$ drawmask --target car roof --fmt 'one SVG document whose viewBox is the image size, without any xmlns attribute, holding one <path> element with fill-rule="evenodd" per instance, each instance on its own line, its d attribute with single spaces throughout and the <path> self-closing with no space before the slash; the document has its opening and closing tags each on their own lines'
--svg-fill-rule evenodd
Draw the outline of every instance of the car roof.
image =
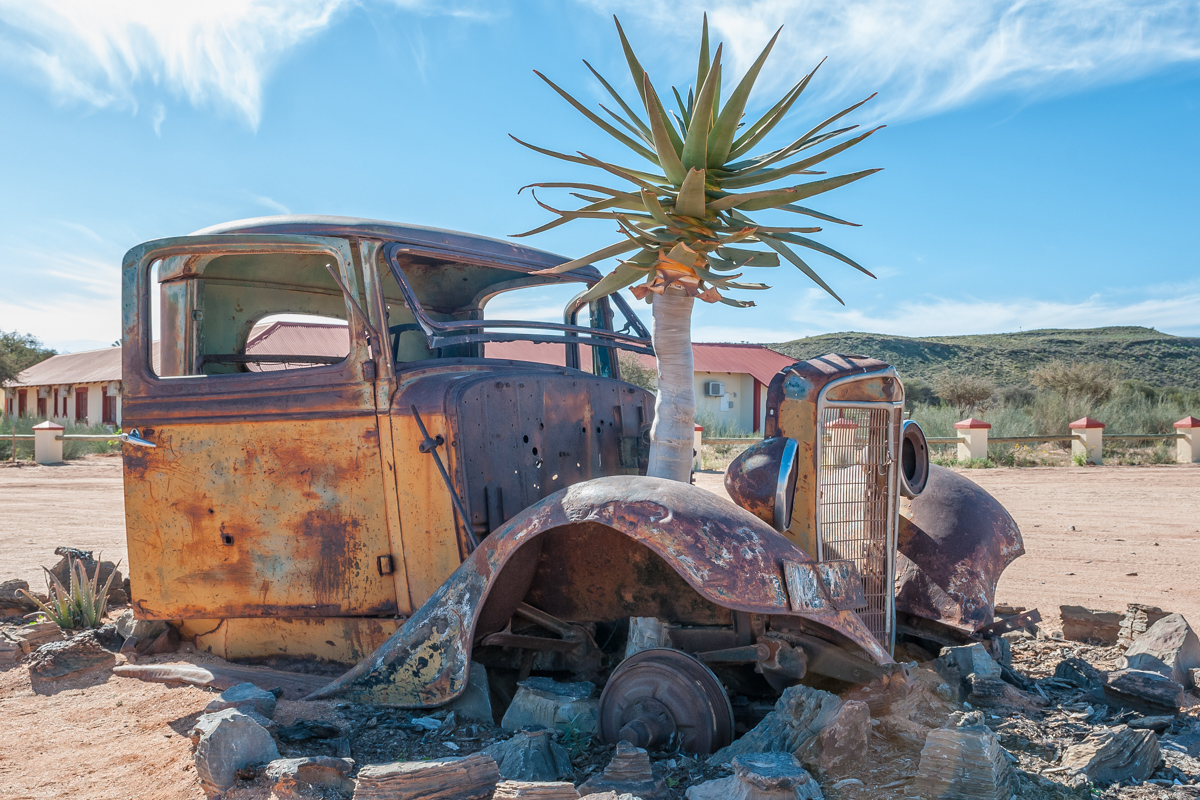
<svg viewBox="0 0 1200 800">
<path fill-rule="evenodd" d="M 319 215 L 281 215 L 251 218 L 223 223 L 196 231 L 193 235 L 246 233 L 268 233 L 361 238 L 395 242 L 428 248 L 444 253 L 449 260 L 456 254 L 505 266 L 528 269 L 542 269 L 559 265 L 571 259 L 545 251 L 479 235 L 443 229 L 361 218 Z M 575 279 L 593 283 L 601 277 L 595 266 L 587 265 L 564 273 L 563 280 Z"/>
</svg>

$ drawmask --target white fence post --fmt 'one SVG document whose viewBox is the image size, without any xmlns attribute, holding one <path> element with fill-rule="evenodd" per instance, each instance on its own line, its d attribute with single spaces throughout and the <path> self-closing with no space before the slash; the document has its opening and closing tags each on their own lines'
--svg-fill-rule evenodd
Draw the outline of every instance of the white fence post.
<svg viewBox="0 0 1200 800">
<path fill-rule="evenodd" d="M 1177 463 L 1200 463 L 1200 420 L 1191 415 L 1174 423 L 1174 427 L 1180 436 L 1176 441 Z"/>
<path fill-rule="evenodd" d="M 992 425 L 976 418 L 969 418 L 953 425 L 961 439 L 957 447 L 957 461 L 962 462 L 968 462 L 974 460 L 986 460 L 988 453 L 988 432 Z"/>
<path fill-rule="evenodd" d="M 1068 427 L 1074 434 L 1071 445 L 1073 457 L 1083 456 L 1087 464 L 1102 465 L 1102 447 L 1105 424 L 1086 416 L 1070 423 Z"/>
<path fill-rule="evenodd" d="M 56 423 L 48 420 L 33 426 L 34 442 L 34 459 L 36 463 L 44 465 L 61 463 L 63 459 L 63 441 L 58 438 L 66 428 Z"/>
<path fill-rule="evenodd" d="M 703 426 L 696 424 L 694 427 L 694 437 L 693 444 L 694 450 L 693 463 L 692 467 L 694 472 L 702 469 L 702 442 Z"/>
</svg>

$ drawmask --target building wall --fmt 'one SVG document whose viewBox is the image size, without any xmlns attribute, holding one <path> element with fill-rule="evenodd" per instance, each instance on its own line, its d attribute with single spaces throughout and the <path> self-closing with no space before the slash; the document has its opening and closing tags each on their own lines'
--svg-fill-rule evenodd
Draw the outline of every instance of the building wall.
<svg viewBox="0 0 1200 800">
<path fill-rule="evenodd" d="M 111 390 L 112 382 L 97 382 L 64 386 L 6 388 L 2 390 L 3 399 L 0 403 L 0 414 L 7 417 L 10 412 L 16 416 L 20 407 L 20 394 L 25 396 L 25 418 L 41 420 L 49 418 L 61 423 L 72 423 L 95 426 L 103 424 L 105 396 Z M 84 419 L 76 420 L 77 396 L 81 391 L 87 395 L 87 413 Z M 121 422 L 121 398 L 119 392 L 115 396 L 115 420 L 111 423 L 119 427 Z M 38 414 L 40 392 L 45 389 L 45 414 Z"/>
<path fill-rule="evenodd" d="M 695 389 L 698 423 L 702 424 L 707 419 L 729 426 L 734 436 L 750 436 L 753 432 L 754 411 L 753 407 L 755 379 L 751 375 L 743 373 L 718 373 L 696 372 L 695 377 Z M 706 386 L 711 380 L 725 383 L 725 394 L 719 397 L 711 397 L 706 395 Z M 765 391 L 761 391 L 760 403 L 760 427 L 765 401 Z"/>
</svg>

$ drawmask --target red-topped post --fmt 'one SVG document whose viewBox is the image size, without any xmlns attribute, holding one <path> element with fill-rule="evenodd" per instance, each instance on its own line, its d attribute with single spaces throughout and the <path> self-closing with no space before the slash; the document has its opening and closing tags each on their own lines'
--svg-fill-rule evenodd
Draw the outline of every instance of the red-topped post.
<svg viewBox="0 0 1200 800">
<path fill-rule="evenodd" d="M 1073 459 L 1082 456 L 1086 463 L 1098 465 L 1102 464 L 1102 448 L 1104 424 L 1103 423 L 1086 416 L 1070 423 L 1068 427 L 1074 435 L 1071 445 Z"/>
<path fill-rule="evenodd" d="M 1176 441 L 1178 463 L 1195 463 L 1200 462 L 1200 420 L 1193 416 L 1188 416 L 1173 424 L 1179 437 Z"/>
<path fill-rule="evenodd" d="M 954 424 L 954 426 L 960 439 L 957 449 L 957 461 L 966 462 L 974 460 L 986 460 L 988 452 L 988 432 L 992 426 L 987 422 L 974 418 L 969 418 Z"/>
<path fill-rule="evenodd" d="M 693 471 L 698 471 L 702 469 L 702 437 L 704 429 L 702 425 L 696 424 L 694 427 L 694 438 Z"/>
</svg>

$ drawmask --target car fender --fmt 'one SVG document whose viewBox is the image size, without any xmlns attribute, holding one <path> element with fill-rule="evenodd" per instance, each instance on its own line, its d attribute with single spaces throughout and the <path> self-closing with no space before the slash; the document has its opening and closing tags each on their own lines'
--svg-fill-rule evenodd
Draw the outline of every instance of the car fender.
<svg viewBox="0 0 1200 800">
<path fill-rule="evenodd" d="M 1020 530 L 1010 514 L 994 497 L 973 482 L 951 470 L 931 464 L 927 486 L 921 494 L 903 506 L 897 542 L 896 612 L 943 625 L 968 636 L 984 625 L 992 624 L 996 585 L 1004 569 L 1025 551 Z"/>
<path fill-rule="evenodd" d="M 812 602 L 790 598 L 784 573 L 785 561 L 803 567 L 813 562 L 810 557 L 760 519 L 724 499 L 689 484 L 638 476 L 615 476 L 581 482 L 544 498 L 491 533 L 391 638 L 343 676 L 311 696 L 315 699 L 336 696 L 359 702 L 418 708 L 442 705 L 460 694 L 466 685 L 476 622 L 497 577 L 514 554 L 548 531 L 583 522 L 600 523 L 646 546 L 666 562 L 702 597 L 730 610 L 768 615 L 797 616 L 829 628 L 862 648 L 878 665 L 893 663 L 854 611 L 837 608 L 836 591 L 822 584 Z"/>
</svg>

